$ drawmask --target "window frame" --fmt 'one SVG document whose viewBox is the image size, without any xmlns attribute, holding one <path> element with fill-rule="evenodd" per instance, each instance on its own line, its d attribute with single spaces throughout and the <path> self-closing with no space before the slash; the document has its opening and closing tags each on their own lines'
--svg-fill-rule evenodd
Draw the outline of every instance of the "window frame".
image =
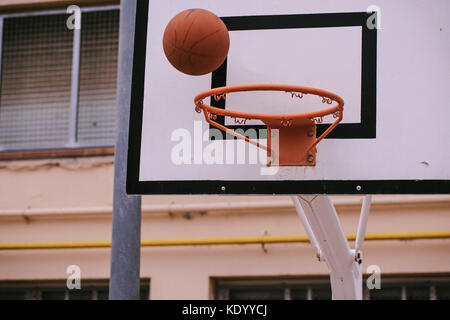
<svg viewBox="0 0 450 320">
<path fill-rule="evenodd" d="M 330 286 L 329 276 L 323 275 L 325 276 L 317 275 L 319 276 L 310 275 L 312 276 L 272 277 L 227 278 L 213 278 L 212 281 L 214 288 L 213 292 L 214 299 L 223 300 L 230 300 L 230 289 L 253 288 L 270 288 L 284 290 L 283 300 L 292 300 L 291 290 L 301 288 L 306 290 L 306 300 L 313 300 L 313 290 Z"/>
<path fill-rule="evenodd" d="M 330 286 L 330 281 L 329 276 L 312 276 L 270 277 L 215 277 L 211 278 L 212 288 L 212 298 L 220 300 L 230 300 L 230 290 L 237 289 L 252 289 L 258 287 L 262 289 L 284 289 L 284 300 L 291 300 L 291 290 L 301 288 L 306 290 L 306 300 L 314 300 L 313 292 L 315 288 L 321 288 Z M 444 285 L 450 287 L 450 274 L 446 273 L 429 274 L 388 274 L 382 275 L 381 282 L 381 289 L 390 287 L 399 288 L 401 291 L 401 295 L 398 300 L 408 300 L 408 288 L 418 286 L 428 287 L 429 291 L 429 300 L 437 300 L 437 288 Z M 377 289 L 369 290 L 365 284 L 370 274 L 363 274 L 363 300 L 371 300 L 370 292 Z"/>
<path fill-rule="evenodd" d="M 102 143 L 97 144 L 93 143 L 81 143 L 77 141 L 77 130 L 79 103 L 79 93 L 80 69 L 81 63 L 80 59 L 81 55 L 81 29 L 73 29 L 73 44 L 71 74 L 70 109 L 70 135 L 67 143 L 55 144 L 50 144 L 46 146 L 0 146 L 0 160 L 18 160 L 48 158 L 73 157 L 86 156 L 102 156 L 114 154 L 114 145 L 106 145 Z M 3 33 L 4 20 L 10 18 L 52 15 L 57 14 L 68 14 L 66 9 L 60 9 L 20 12 L 0 14 L 0 82 L 2 78 Z M 120 5 L 103 5 L 101 6 L 79 6 L 81 11 L 81 21 L 83 18 L 83 13 L 105 11 L 120 10 Z"/>
<path fill-rule="evenodd" d="M 81 289 L 67 289 L 66 279 L 60 279 L 58 280 L 4 280 L 0 281 L 0 292 L 16 292 L 23 293 L 23 300 L 56 300 L 54 299 L 43 299 L 43 293 L 54 292 L 64 292 L 64 300 L 70 300 L 70 292 L 79 293 L 77 292 L 86 293 L 86 291 L 91 293 L 91 300 L 98 300 L 99 292 L 107 290 L 109 291 L 109 279 L 81 279 Z M 151 282 L 151 278 L 144 277 L 140 279 L 139 287 L 141 296 L 140 300 L 150 300 Z"/>
</svg>

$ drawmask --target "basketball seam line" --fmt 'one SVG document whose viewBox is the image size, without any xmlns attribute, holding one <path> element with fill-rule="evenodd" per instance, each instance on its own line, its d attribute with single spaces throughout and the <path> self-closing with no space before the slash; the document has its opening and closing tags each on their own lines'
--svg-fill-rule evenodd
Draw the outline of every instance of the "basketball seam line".
<svg viewBox="0 0 450 320">
<path fill-rule="evenodd" d="M 185 43 L 185 42 L 190 31 L 194 23 L 198 16 L 197 14 L 193 19 L 187 31 L 186 30 L 185 36 L 181 45 L 183 48 Z M 185 20 L 190 14 L 190 12 L 186 18 L 185 16 Z"/>
<path fill-rule="evenodd" d="M 187 54 L 203 57 L 211 58 L 218 57 L 215 55 L 207 55 L 199 53 L 188 51 L 185 49 L 178 47 L 175 45 L 171 43 L 169 43 L 171 46 Z"/>
<path fill-rule="evenodd" d="M 192 50 L 197 44 L 211 36 L 212 36 L 216 34 L 222 30 L 219 29 L 214 32 L 207 35 L 200 39 L 195 42 L 194 43 L 189 50 Z"/>
</svg>

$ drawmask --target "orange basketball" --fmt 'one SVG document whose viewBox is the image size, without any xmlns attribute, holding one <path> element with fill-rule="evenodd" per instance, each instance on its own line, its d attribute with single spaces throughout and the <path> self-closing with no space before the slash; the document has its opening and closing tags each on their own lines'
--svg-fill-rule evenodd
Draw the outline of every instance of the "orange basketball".
<svg viewBox="0 0 450 320">
<path fill-rule="evenodd" d="M 163 41 L 163 46 L 165 54 L 170 63 L 178 70 L 189 75 L 203 75 L 211 72 L 217 69 L 225 60 L 229 49 L 229 36 L 227 28 L 222 20 L 214 14 L 209 11 L 202 9 L 188 9 L 176 15 L 168 24 L 164 32 Z"/>
</svg>

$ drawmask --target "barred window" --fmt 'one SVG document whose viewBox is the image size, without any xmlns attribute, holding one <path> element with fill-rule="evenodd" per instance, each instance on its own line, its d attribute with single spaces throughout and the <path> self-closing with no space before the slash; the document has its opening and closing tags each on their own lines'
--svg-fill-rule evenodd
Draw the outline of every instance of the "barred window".
<svg viewBox="0 0 450 320">
<path fill-rule="evenodd" d="M 215 298 L 221 300 L 330 300 L 332 296 L 330 282 L 328 277 L 313 277 L 315 278 L 259 279 L 217 279 L 215 282 Z M 450 276 L 432 276 L 402 277 L 387 276 L 382 278 L 381 283 L 381 289 L 375 289 L 369 290 L 365 285 L 365 279 L 363 283 L 363 299 L 369 300 L 450 300 Z"/>
<path fill-rule="evenodd" d="M 0 73 L 0 151 L 60 149 L 113 146 L 115 129 L 117 61 L 118 55 L 119 10 L 115 7 L 84 10 L 81 15 L 81 30 L 69 29 L 66 24 L 69 14 L 64 12 L 40 13 L 4 16 L 0 17 L 1 64 Z"/>
<path fill-rule="evenodd" d="M 215 284 L 216 299 L 223 300 L 327 300 L 331 299 L 331 287 L 328 277 L 314 277 L 312 278 L 295 278 L 279 279 L 275 278 L 267 279 L 218 279 Z"/>
<path fill-rule="evenodd" d="M 66 280 L 60 280 L 58 281 L 0 281 L 0 300 L 108 300 L 109 294 L 109 280 L 81 280 L 81 289 L 73 289 L 69 290 L 66 285 Z M 140 288 L 140 300 L 149 300 L 150 284 L 149 279 L 141 279 Z"/>
</svg>

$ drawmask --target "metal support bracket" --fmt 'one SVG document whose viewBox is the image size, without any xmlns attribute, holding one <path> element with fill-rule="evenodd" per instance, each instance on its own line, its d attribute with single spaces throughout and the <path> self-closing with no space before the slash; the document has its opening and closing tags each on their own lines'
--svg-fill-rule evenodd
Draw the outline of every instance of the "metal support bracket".
<svg viewBox="0 0 450 320">
<path fill-rule="evenodd" d="M 319 260 L 326 262 L 330 272 L 330 276 L 333 299 L 362 300 L 362 254 L 360 250 L 364 239 L 370 207 L 371 200 L 371 196 L 367 196 L 363 199 L 363 203 L 355 245 L 355 249 L 351 249 L 343 231 L 333 204 L 330 198 L 325 195 L 301 195 L 292 197 L 294 204 L 310 239 L 311 243 L 318 251 Z"/>
</svg>

